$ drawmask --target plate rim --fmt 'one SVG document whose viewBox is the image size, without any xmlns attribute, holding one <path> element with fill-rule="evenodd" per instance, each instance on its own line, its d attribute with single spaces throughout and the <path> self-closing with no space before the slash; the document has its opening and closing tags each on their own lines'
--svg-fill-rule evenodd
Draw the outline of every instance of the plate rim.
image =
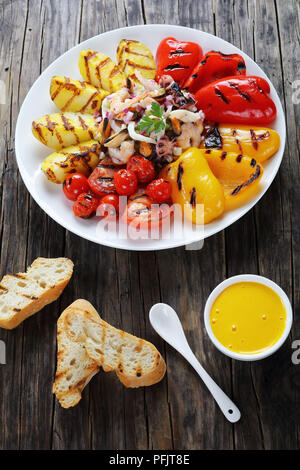
<svg viewBox="0 0 300 470">
<path fill-rule="evenodd" d="M 154 24 L 147 24 L 135 25 L 112 29 L 91 37 L 73 46 L 64 52 L 47 66 L 32 84 L 25 97 L 19 111 L 15 131 L 15 153 L 17 164 L 22 180 L 31 196 L 40 208 L 59 225 L 70 232 L 84 239 L 96 244 L 118 249 L 133 251 L 157 251 L 187 246 L 198 241 L 201 241 L 219 233 L 227 228 L 236 222 L 244 216 L 256 205 L 271 186 L 279 170 L 283 158 L 286 142 L 286 120 L 281 100 L 273 83 L 261 67 L 247 54 L 239 48 L 230 42 L 220 37 L 202 30 L 190 27 L 179 25 L 152 23 Z M 154 27 L 161 29 L 179 29 L 202 33 L 211 38 L 216 38 L 224 43 L 237 49 L 242 52 L 243 56 L 258 67 L 264 79 L 266 78 L 272 90 L 278 98 L 279 109 L 277 109 L 277 115 L 280 114 L 283 120 L 283 126 L 280 147 L 276 153 L 279 153 L 275 167 L 269 177 L 269 182 L 267 187 L 261 189 L 258 195 L 254 198 L 253 202 L 249 202 L 246 208 L 239 213 L 219 228 L 211 233 L 205 233 L 209 224 L 204 226 L 204 235 L 194 240 L 186 242 L 182 240 L 175 241 L 170 245 L 164 246 L 150 247 L 146 244 L 131 245 L 125 246 L 118 244 L 118 238 L 110 243 L 109 239 L 99 240 L 88 234 L 83 235 L 75 228 L 71 228 L 62 220 L 55 213 L 54 209 L 45 202 L 40 200 L 34 189 L 30 188 L 30 182 L 27 178 L 26 171 L 20 158 L 21 152 L 19 149 L 19 136 L 21 132 L 21 114 L 27 103 L 30 99 L 33 91 L 43 77 L 52 66 L 63 60 L 64 56 L 77 48 L 84 47 L 87 43 L 117 32 L 127 32 L 131 30 L 142 29 L 149 29 Z M 161 240 L 155 240 L 154 242 L 161 242 Z"/>
</svg>

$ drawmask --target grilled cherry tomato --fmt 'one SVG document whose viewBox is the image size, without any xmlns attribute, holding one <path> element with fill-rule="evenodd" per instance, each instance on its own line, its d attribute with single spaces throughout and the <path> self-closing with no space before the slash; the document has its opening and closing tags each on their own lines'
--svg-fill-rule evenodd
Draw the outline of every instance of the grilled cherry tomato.
<svg viewBox="0 0 300 470">
<path fill-rule="evenodd" d="M 238 54 L 225 54 L 215 51 L 210 51 L 203 56 L 198 64 L 194 68 L 183 86 L 188 92 L 195 93 L 201 88 L 212 82 L 225 77 L 237 75 L 245 75 L 246 72 L 246 68 L 244 60 L 242 56 Z"/>
<path fill-rule="evenodd" d="M 77 197 L 82 193 L 84 193 L 88 192 L 89 188 L 88 180 L 87 179 L 85 175 L 78 173 L 71 173 L 66 179 L 63 184 L 63 191 L 65 195 L 69 200 L 76 201 Z"/>
<path fill-rule="evenodd" d="M 99 205 L 97 209 L 97 215 L 106 218 L 113 216 L 114 216 L 118 213 L 119 209 L 119 196 L 115 194 L 109 194 L 101 198 Z"/>
<path fill-rule="evenodd" d="M 153 163 L 142 156 L 138 155 L 133 155 L 129 160 L 127 164 L 127 170 L 129 170 L 135 173 L 139 182 L 142 183 L 148 183 L 154 179 L 155 177 L 155 169 Z"/>
<path fill-rule="evenodd" d="M 253 76 L 242 76 L 238 77 L 234 76 L 222 79 L 211 83 L 200 89 L 195 96 L 197 107 L 203 111 L 208 121 L 221 122 L 234 124 L 261 125 L 267 125 L 274 121 L 276 117 L 276 107 L 269 95 L 270 87 L 267 81 L 261 77 Z"/>
<path fill-rule="evenodd" d="M 172 188 L 171 184 L 166 180 L 163 178 L 159 178 L 155 180 L 154 180 L 147 186 L 146 193 L 150 198 L 159 203 L 163 203 L 169 201 L 171 196 Z"/>
<path fill-rule="evenodd" d="M 178 41 L 174 37 L 169 37 L 162 40 L 157 48 L 156 57 L 157 68 L 156 79 L 158 81 L 162 75 L 170 75 L 181 87 L 193 69 L 200 60 L 203 55 L 202 49 L 197 43 Z"/>
<path fill-rule="evenodd" d="M 155 228 L 161 226 L 164 222 L 170 218 L 171 212 L 170 208 L 166 203 L 160 206 L 148 196 L 143 192 L 138 192 L 131 196 L 127 205 L 126 209 L 123 214 L 123 220 L 129 225 L 134 228 L 138 230 L 142 229 Z"/>
<path fill-rule="evenodd" d="M 114 176 L 118 170 L 115 165 L 113 165 L 110 158 L 106 157 L 101 161 L 93 171 L 89 177 L 88 182 L 91 189 L 95 194 L 101 197 L 107 194 L 116 192 L 114 181 Z"/>
<path fill-rule="evenodd" d="M 83 218 L 89 218 L 95 213 L 99 203 L 99 200 L 93 195 L 89 193 L 81 193 L 78 197 L 73 206 L 73 211 L 76 217 L 77 216 Z"/>
<path fill-rule="evenodd" d="M 119 195 L 122 195 L 127 196 L 132 194 L 136 191 L 138 183 L 137 177 L 135 173 L 134 172 L 129 170 L 122 169 L 118 171 L 117 172 L 114 177 L 114 182 L 116 190 Z"/>
</svg>

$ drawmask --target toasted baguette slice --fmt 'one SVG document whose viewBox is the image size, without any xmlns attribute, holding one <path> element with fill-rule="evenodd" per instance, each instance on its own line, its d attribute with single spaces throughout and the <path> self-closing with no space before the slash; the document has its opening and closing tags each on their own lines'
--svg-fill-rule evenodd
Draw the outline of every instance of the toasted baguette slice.
<svg viewBox="0 0 300 470">
<path fill-rule="evenodd" d="M 87 355 L 85 344 L 84 319 L 84 312 L 88 311 L 92 318 L 99 319 L 98 314 L 89 302 L 84 300 L 78 299 L 67 308 L 61 315 L 58 321 L 57 340 L 58 345 L 57 358 L 57 368 L 53 391 L 63 408 L 73 407 L 80 401 L 84 387 L 88 384 L 91 379 L 99 370 L 97 363 Z M 67 335 L 67 331 L 73 333 Z"/>
<path fill-rule="evenodd" d="M 44 258 L 37 258 L 28 269 L 26 273 L 9 274 L 4 276 L 0 284 L 0 328 L 11 329 L 16 327 L 27 318 L 38 312 L 46 305 L 54 301 L 59 297 L 69 281 L 73 272 L 73 265 L 72 261 L 66 258 L 56 258 L 52 259 Z"/>
<path fill-rule="evenodd" d="M 108 324 L 99 317 L 95 317 L 95 311 L 91 304 L 84 302 L 82 311 L 73 309 L 69 311 L 65 322 L 66 332 L 70 339 L 86 336 L 85 342 L 87 355 L 106 371 L 115 371 L 121 382 L 127 387 L 133 387 L 148 386 L 159 382 L 163 377 L 166 370 L 166 366 L 164 360 L 154 345 L 149 342 L 117 329 Z M 76 326 L 84 324 L 83 330 Z"/>
</svg>

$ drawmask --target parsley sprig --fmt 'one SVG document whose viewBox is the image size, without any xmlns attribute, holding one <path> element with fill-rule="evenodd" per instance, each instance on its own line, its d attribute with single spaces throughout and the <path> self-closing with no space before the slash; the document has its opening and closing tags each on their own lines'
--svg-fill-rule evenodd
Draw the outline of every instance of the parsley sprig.
<svg viewBox="0 0 300 470">
<path fill-rule="evenodd" d="M 147 135 L 149 135 L 153 132 L 157 134 L 165 129 L 166 125 L 165 121 L 163 117 L 164 109 L 158 102 L 154 101 L 151 106 L 151 109 L 149 115 L 144 115 L 136 128 L 137 132 L 143 132 Z"/>
</svg>

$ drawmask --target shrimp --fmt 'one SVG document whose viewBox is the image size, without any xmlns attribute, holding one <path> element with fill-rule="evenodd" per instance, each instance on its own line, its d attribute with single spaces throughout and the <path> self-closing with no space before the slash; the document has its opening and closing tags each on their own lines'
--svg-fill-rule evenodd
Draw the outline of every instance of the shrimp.
<svg viewBox="0 0 300 470">
<path fill-rule="evenodd" d="M 121 89 L 111 95 L 110 106 L 110 110 L 113 114 L 117 114 L 121 111 L 124 104 L 125 99 L 130 97 L 128 90 L 125 88 L 121 88 Z"/>
<path fill-rule="evenodd" d="M 122 94 L 118 92 L 116 92 L 116 96 L 117 94 L 119 95 L 112 98 L 111 103 L 110 111 L 117 117 L 115 118 L 119 118 L 121 117 L 124 110 L 132 108 L 137 104 L 146 98 L 149 94 L 149 92 L 144 92 L 140 95 L 136 96 L 133 98 L 129 98 L 129 94 L 125 95 L 125 90 Z M 118 90 L 121 92 L 123 90 Z"/>
<path fill-rule="evenodd" d="M 183 123 L 181 126 L 181 134 L 176 138 L 177 146 L 183 148 L 181 149 L 186 149 L 190 147 L 199 147 L 201 140 L 201 136 L 203 129 L 203 125 L 201 119 L 193 123 L 191 122 Z"/>
<path fill-rule="evenodd" d="M 113 163 L 121 165 L 122 164 L 126 164 L 131 156 L 135 153 L 134 142 L 133 140 L 126 140 L 121 143 L 120 147 L 116 148 L 109 148 L 108 151 L 109 155 L 112 159 Z"/>
<path fill-rule="evenodd" d="M 150 96 L 147 96 L 147 97 L 143 99 L 140 103 L 141 106 L 145 108 L 149 107 L 150 109 L 152 104 L 155 100 Z"/>
</svg>

